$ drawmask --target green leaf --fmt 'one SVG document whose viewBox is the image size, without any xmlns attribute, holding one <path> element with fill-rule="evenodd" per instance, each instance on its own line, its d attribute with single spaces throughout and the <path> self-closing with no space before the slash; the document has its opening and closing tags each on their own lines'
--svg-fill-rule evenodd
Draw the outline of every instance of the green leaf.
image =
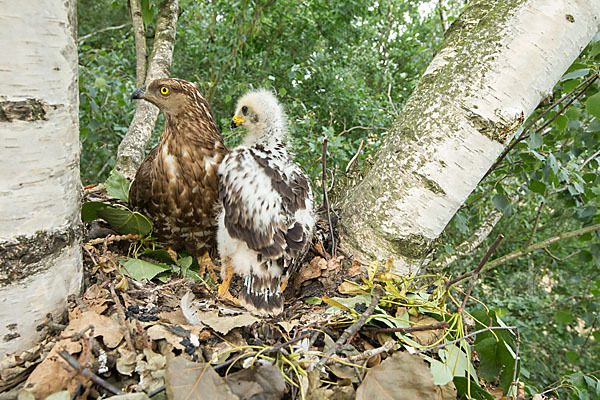
<svg viewBox="0 0 600 400">
<path fill-rule="evenodd" d="M 134 234 L 142 236 L 146 236 L 152 232 L 152 223 L 143 215 L 137 212 L 133 212 L 129 210 L 119 209 L 108 205 L 107 207 L 98 209 L 97 212 L 98 217 L 102 218 L 108 222 L 114 229 L 123 234 Z"/>
<path fill-rule="evenodd" d="M 579 357 L 578 353 L 572 351 L 568 351 L 566 354 L 566 357 L 568 361 L 572 364 L 576 364 L 579 358 Z"/>
<path fill-rule="evenodd" d="M 509 201 L 505 195 L 501 193 L 497 193 L 497 194 L 493 196 L 492 201 L 495 207 L 499 210 L 503 212 L 510 206 L 510 202 Z"/>
<path fill-rule="evenodd" d="M 153 6 L 149 4 L 149 0 L 141 0 L 142 15 L 145 26 L 147 26 L 153 21 L 154 17 L 154 10 Z"/>
<path fill-rule="evenodd" d="M 95 80 L 94 85 L 97 89 L 102 90 L 104 90 L 105 89 L 107 85 L 107 81 L 103 78 L 101 77 L 97 77 Z"/>
<path fill-rule="evenodd" d="M 124 263 L 120 263 L 125 270 L 125 274 L 136 280 L 150 280 L 160 273 L 165 271 L 170 270 L 169 266 L 162 264 L 156 264 L 148 262 L 143 260 L 132 258 L 128 258 Z"/>
<path fill-rule="evenodd" d="M 318 297 L 314 296 L 316 297 L 312 297 L 305 300 L 305 303 L 313 305 L 318 305 L 322 304 L 323 301 L 322 298 Z"/>
<path fill-rule="evenodd" d="M 536 133 L 534 131 L 530 136 L 527 142 L 530 149 L 536 149 L 542 146 L 543 142 L 542 136 Z"/>
<path fill-rule="evenodd" d="M 568 73 L 564 75 L 561 79 L 561 81 L 566 81 L 572 79 L 580 78 L 586 76 L 589 72 L 589 68 L 582 68 L 584 69 L 579 69 Z"/>
<path fill-rule="evenodd" d="M 100 218 L 97 214 L 97 211 L 102 208 L 113 207 L 109 205 L 101 202 L 86 202 L 82 204 L 81 217 L 83 221 L 89 222 L 94 220 Z"/>
<path fill-rule="evenodd" d="M 494 400 L 495 398 L 490 394 L 482 388 L 481 388 L 477 382 L 471 381 L 469 385 L 467 378 L 463 377 L 455 377 L 454 382 L 459 398 L 471 398 L 475 399 L 482 398 L 486 400 Z"/>
<path fill-rule="evenodd" d="M 454 376 L 452 369 L 452 367 L 447 364 L 434 359 L 431 360 L 430 370 L 434 380 L 434 384 L 442 386 L 448 383 L 453 380 Z"/>
<path fill-rule="evenodd" d="M 140 256 L 148 257 L 158 261 L 164 264 L 175 264 L 175 262 L 168 251 L 161 249 L 156 249 L 154 250 L 147 250 L 143 252 Z"/>
<path fill-rule="evenodd" d="M 109 195 L 118 199 L 124 202 L 128 202 L 129 191 L 130 183 L 125 176 L 120 173 L 119 171 L 113 170 L 108 178 L 105 182 L 105 187 Z"/>
<path fill-rule="evenodd" d="M 597 342 L 600 342 L 600 331 L 594 331 L 592 334 L 594 338 Z"/>
<path fill-rule="evenodd" d="M 572 323 L 573 321 L 573 317 L 570 312 L 565 310 L 560 310 L 562 311 L 557 311 L 555 314 L 555 319 L 557 323 L 567 325 Z"/>
<path fill-rule="evenodd" d="M 555 119 L 555 123 L 557 127 L 557 128 L 560 132 L 564 131 L 567 126 L 569 119 L 564 115 L 560 115 Z"/>
<path fill-rule="evenodd" d="M 538 193 L 542 195 L 544 195 L 546 191 L 546 185 L 542 182 L 537 180 L 531 179 L 529 183 L 529 189 L 533 192 Z"/>
<path fill-rule="evenodd" d="M 586 100 L 586 111 L 597 118 L 600 119 L 600 92 L 598 92 Z"/>
</svg>

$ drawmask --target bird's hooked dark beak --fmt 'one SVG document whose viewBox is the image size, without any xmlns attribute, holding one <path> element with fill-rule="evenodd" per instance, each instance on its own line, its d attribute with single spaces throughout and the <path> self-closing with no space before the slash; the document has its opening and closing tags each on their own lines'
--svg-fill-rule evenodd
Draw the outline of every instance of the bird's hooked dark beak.
<svg viewBox="0 0 600 400">
<path fill-rule="evenodd" d="M 131 98 L 132 99 L 144 99 L 145 92 L 146 90 L 146 86 L 141 86 L 143 87 L 138 88 L 132 93 Z"/>
</svg>

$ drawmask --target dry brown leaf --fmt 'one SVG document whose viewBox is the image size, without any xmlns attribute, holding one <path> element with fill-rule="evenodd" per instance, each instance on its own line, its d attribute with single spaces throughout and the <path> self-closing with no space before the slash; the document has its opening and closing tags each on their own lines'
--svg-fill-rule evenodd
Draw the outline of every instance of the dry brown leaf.
<svg viewBox="0 0 600 400">
<path fill-rule="evenodd" d="M 165 380 L 168 399 L 200 399 L 223 400 L 239 400 L 238 396 L 232 393 L 231 389 L 209 364 L 192 362 L 182 357 L 176 357 L 168 353 L 165 375 Z"/>
<path fill-rule="evenodd" d="M 89 379 L 81 375 L 66 363 L 58 354 L 60 351 L 66 351 L 77 359 L 76 354 L 82 352 L 82 344 L 79 342 L 74 342 L 69 339 L 64 339 L 57 342 L 44 361 L 35 368 L 28 378 L 23 388 L 37 398 L 45 398 L 52 394 L 66 389 L 73 393 L 78 383 L 89 385 Z M 84 351 L 79 357 L 78 361 L 83 362 L 85 358 Z M 94 361 L 93 357 L 90 353 L 89 363 Z"/>
<path fill-rule="evenodd" d="M 360 285 L 356 283 L 348 281 L 344 281 L 343 283 L 339 285 L 338 289 L 339 293 L 352 295 L 357 294 L 363 294 L 367 293 L 366 291 L 362 289 Z"/>
<path fill-rule="evenodd" d="M 110 318 L 99 314 L 93 311 L 87 311 L 81 314 L 81 317 L 71 321 L 63 333 L 63 336 L 71 336 L 77 334 L 82 331 L 90 325 L 94 326 L 94 337 L 102 336 L 104 344 L 110 348 L 116 348 L 123 338 L 122 327 Z"/>
<path fill-rule="evenodd" d="M 116 367 L 117 371 L 123 375 L 131 376 L 136 367 L 137 355 L 136 353 L 128 349 L 127 345 L 124 343 L 117 348 L 119 355 L 116 361 Z"/>
<path fill-rule="evenodd" d="M 423 346 L 429 346 L 437 342 L 444 335 L 445 329 L 435 329 L 437 330 L 417 331 L 410 333 L 414 336 L 415 341 Z M 411 326 L 419 326 L 430 325 L 439 323 L 439 321 L 431 317 L 424 315 L 420 315 L 416 317 L 410 316 L 409 320 L 413 323 Z"/>
<path fill-rule="evenodd" d="M 453 382 L 452 381 L 442 386 L 436 385 L 437 395 L 437 400 L 455 400 L 457 397 L 457 391 L 455 386 Z"/>
<path fill-rule="evenodd" d="M 235 328 L 249 326 L 261 320 L 260 319 L 248 313 L 234 316 L 219 316 L 217 311 L 211 311 L 207 312 L 201 312 L 197 315 L 204 325 L 222 334 L 226 334 Z"/>
<path fill-rule="evenodd" d="M 295 277 L 298 282 L 303 282 L 307 280 L 316 278 L 321 276 L 321 270 L 328 268 L 327 267 L 327 263 L 325 259 L 320 257 L 314 257 L 309 264 L 304 264 L 300 269 Z"/>
<path fill-rule="evenodd" d="M 437 390 L 435 385 L 428 365 L 421 357 L 404 352 L 397 352 L 383 362 L 378 366 L 369 370 L 363 382 L 357 390 L 356 400 L 390 399 L 391 400 L 420 399 L 437 399 Z"/>
<path fill-rule="evenodd" d="M 285 391 L 285 380 L 279 368 L 272 366 L 261 366 L 241 370 L 228 376 L 226 381 L 233 393 L 243 400 L 258 398 L 265 400 L 278 400 L 282 398 Z"/>
<path fill-rule="evenodd" d="M 353 277 L 357 276 L 361 274 L 361 269 L 362 263 L 356 260 L 352 261 L 351 267 L 348 269 L 347 274 L 348 277 Z"/>
</svg>

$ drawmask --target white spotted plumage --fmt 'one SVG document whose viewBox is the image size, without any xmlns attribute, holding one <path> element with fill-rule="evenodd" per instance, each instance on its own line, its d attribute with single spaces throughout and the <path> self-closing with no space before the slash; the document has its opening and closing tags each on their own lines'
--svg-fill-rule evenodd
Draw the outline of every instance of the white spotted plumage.
<svg viewBox="0 0 600 400">
<path fill-rule="evenodd" d="M 223 266 L 223 272 L 230 263 L 234 272 L 244 277 L 244 287 L 240 296 L 240 302 L 254 313 L 274 315 L 280 313 L 283 305 L 280 286 L 292 274 L 299 259 L 305 254 L 310 242 L 315 221 L 312 209 L 313 197 L 306 176 L 292 158 L 287 148 L 287 118 L 274 95 L 265 90 L 247 92 L 238 102 L 234 120 L 240 121 L 247 131 L 243 144 L 233 150 L 222 161 L 218 170 L 220 180 L 219 197 L 223 207 L 218 218 L 217 243 Z"/>
</svg>

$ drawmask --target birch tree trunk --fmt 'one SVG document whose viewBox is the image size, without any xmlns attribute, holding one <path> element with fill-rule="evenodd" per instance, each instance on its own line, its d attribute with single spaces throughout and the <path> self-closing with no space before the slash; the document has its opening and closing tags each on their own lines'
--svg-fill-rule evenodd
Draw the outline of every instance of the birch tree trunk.
<svg viewBox="0 0 600 400">
<path fill-rule="evenodd" d="M 48 313 L 59 314 L 65 310 L 67 296 L 79 292 L 82 279 L 82 265 L 80 241 L 80 197 L 78 109 L 78 67 L 76 40 L 76 0 L 47 0 L 14 2 L 10 0 L 0 0 L 0 48 L 4 49 L 0 54 L 0 320 L 0 357 L 7 353 L 20 351 L 31 347 L 39 337 L 36 327 L 42 323 Z"/>
<path fill-rule="evenodd" d="M 362 260 L 395 258 L 395 272 L 402 273 L 418 269 L 427 259 L 437 239 L 455 213 L 478 183 L 513 136 L 515 132 L 559 79 L 600 28 L 600 0 L 474 0 L 447 32 L 445 43 L 424 74 L 375 158 L 373 167 L 365 172 L 364 179 L 349 191 L 341 201 L 341 230 L 345 250 Z"/>
<path fill-rule="evenodd" d="M 159 111 L 157 107 L 146 101 L 136 102 L 134 116 L 127 133 L 121 142 L 118 148 L 115 168 L 131 180 L 135 175 L 139 166 L 145 157 L 145 148 L 151 136 Z M 178 0 L 164 0 L 160 5 L 156 25 L 153 49 L 149 60 L 145 83 L 148 84 L 155 79 L 169 77 L 171 69 L 172 58 L 175 41 L 178 16 Z"/>
</svg>

